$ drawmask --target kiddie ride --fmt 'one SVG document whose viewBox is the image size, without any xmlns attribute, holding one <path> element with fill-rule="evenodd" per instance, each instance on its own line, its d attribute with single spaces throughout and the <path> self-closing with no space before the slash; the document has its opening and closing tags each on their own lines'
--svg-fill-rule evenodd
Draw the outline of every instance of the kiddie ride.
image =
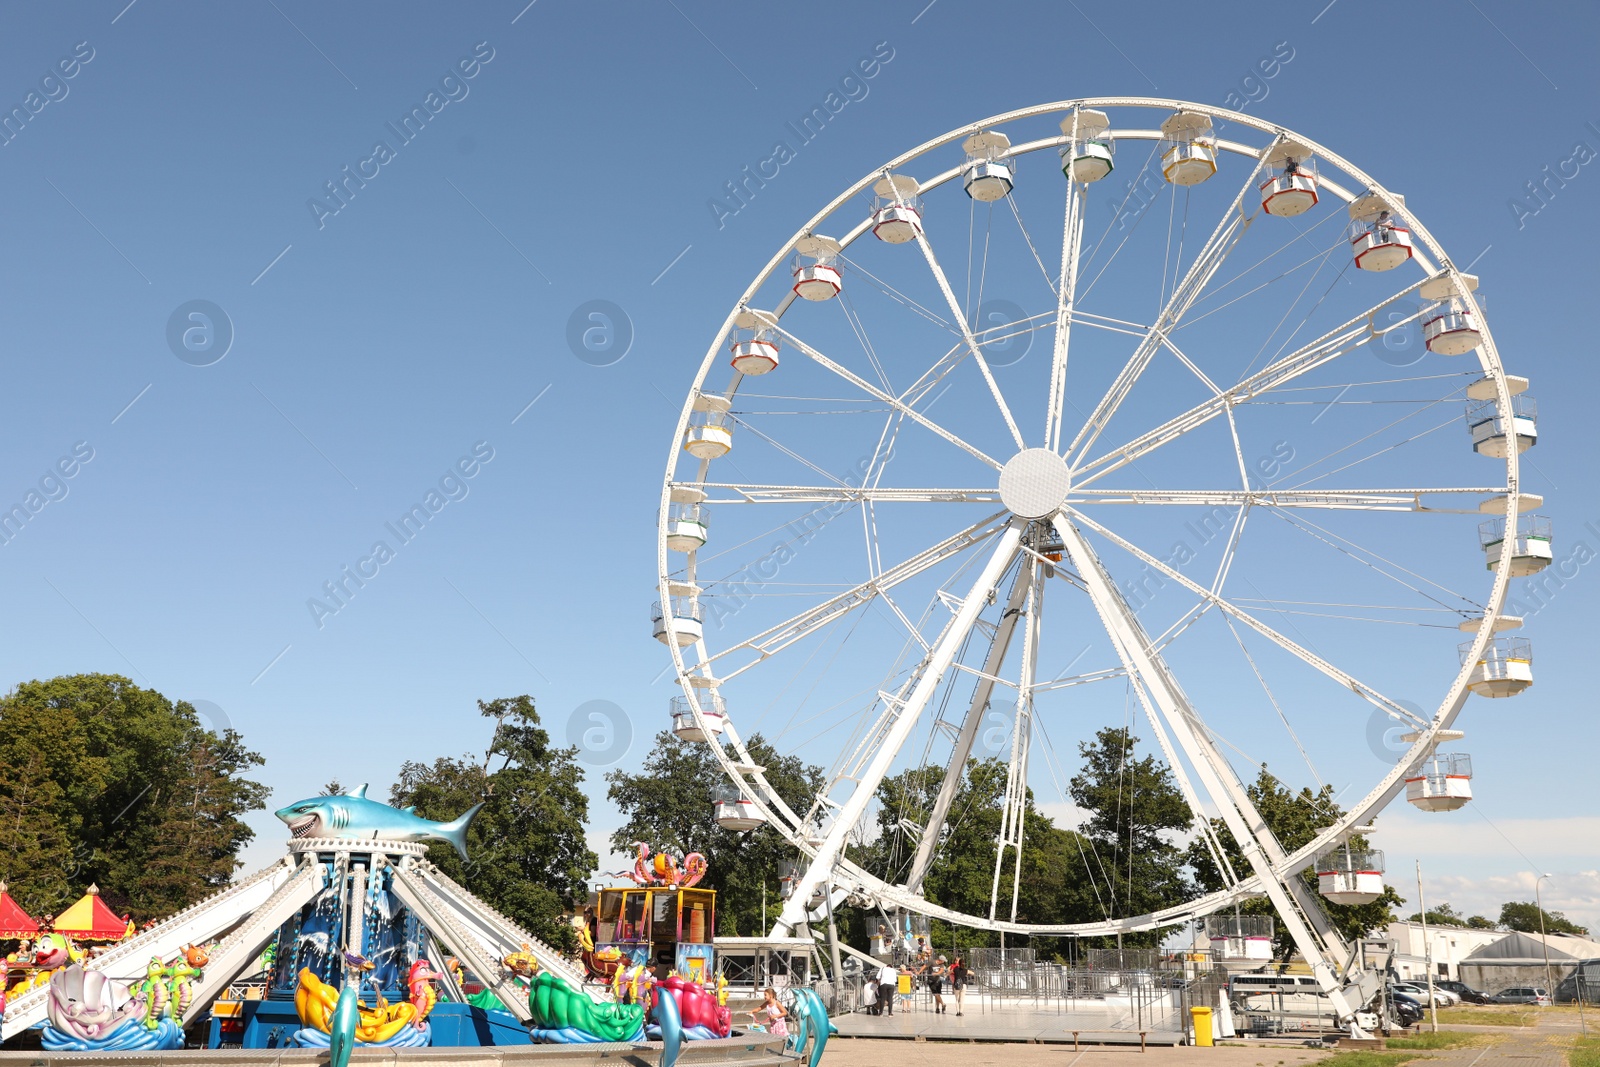
<svg viewBox="0 0 1600 1067">
<path fill-rule="evenodd" d="M 831 1028 L 821 1000 L 808 988 L 794 988 L 789 1034 L 737 1031 L 713 977 L 715 892 L 692 888 L 704 873 L 704 860 L 688 856 L 682 869 L 659 855 L 644 885 L 607 892 L 600 911 L 613 915 L 598 951 L 585 926 L 583 969 L 459 886 L 426 860 L 426 841 L 447 840 L 466 858 L 465 836 L 477 808 L 445 824 L 365 798 L 364 787 L 343 795 L 308 798 L 276 812 L 293 833 L 286 858 L 89 960 L 63 960 L 44 987 L 13 990 L 0 1018 L 0 1035 L 7 1039 L 36 1027 L 46 1051 L 178 1050 L 188 1034 L 214 1049 L 326 1048 L 330 1067 L 345 1067 L 354 1048 L 459 1047 L 462 1063 L 477 1058 L 467 1046 L 522 1046 L 489 1054 L 499 1059 L 541 1057 L 543 1045 L 630 1043 L 629 1059 L 661 1067 L 732 1056 L 753 1067 L 819 1061 Z M 586 973 L 608 981 L 585 984 Z"/>
</svg>

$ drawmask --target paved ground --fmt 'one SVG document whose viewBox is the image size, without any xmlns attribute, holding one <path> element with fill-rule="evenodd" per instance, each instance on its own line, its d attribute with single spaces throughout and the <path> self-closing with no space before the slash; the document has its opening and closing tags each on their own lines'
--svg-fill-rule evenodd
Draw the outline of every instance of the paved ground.
<svg viewBox="0 0 1600 1067">
<path fill-rule="evenodd" d="M 1314 1064 L 1331 1054 L 1294 1043 L 1232 1042 L 1217 1048 L 1151 1047 L 1142 1055 L 1136 1044 L 1082 1045 L 1076 1052 L 1070 1043 L 1037 1044 L 1036 1030 L 1053 1029 L 1049 1015 L 1009 1021 L 1002 1013 L 963 1017 L 958 1023 L 969 1024 L 965 1032 L 955 1029 L 956 1018 L 913 1011 L 886 1018 L 859 1017 L 868 1025 L 841 1026 L 841 1036 L 829 1042 L 825 1067 L 882 1067 L 887 1062 L 899 1067 L 1106 1067 L 1113 1063 L 1134 1067 L 1205 1067 L 1291 1067 Z M 1483 1033 L 1496 1043 L 1485 1047 L 1419 1052 L 1413 1067 L 1566 1067 L 1566 1051 L 1580 1034 L 1581 1019 L 1573 1009 L 1541 1009 L 1534 1027 L 1453 1026 L 1444 1028 Z M 895 1040 L 844 1036 L 849 1032 L 863 1033 L 870 1027 Z M 1003 1042 L 1007 1024 L 1028 1043 Z M 1589 1034 L 1600 1034 L 1600 1012 L 1591 1012 Z M 858 1019 L 848 1015 L 840 1023 Z"/>
</svg>

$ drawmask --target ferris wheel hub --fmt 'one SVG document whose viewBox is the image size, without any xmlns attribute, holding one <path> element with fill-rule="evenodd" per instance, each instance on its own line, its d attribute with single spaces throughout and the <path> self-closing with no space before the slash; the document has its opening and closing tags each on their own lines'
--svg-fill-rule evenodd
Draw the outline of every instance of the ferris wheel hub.
<svg viewBox="0 0 1600 1067">
<path fill-rule="evenodd" d="M 1017 516 L 1032 520 L 1042 519 L 1054 514 L 1064 502 L 1070 487 L 1070 473 L 1064 458 L 1047 448 L 1033 448 L 1020 451 L 1006 463 L 999 476 L 999 490 L 1002 503 Z"/>
</svg>

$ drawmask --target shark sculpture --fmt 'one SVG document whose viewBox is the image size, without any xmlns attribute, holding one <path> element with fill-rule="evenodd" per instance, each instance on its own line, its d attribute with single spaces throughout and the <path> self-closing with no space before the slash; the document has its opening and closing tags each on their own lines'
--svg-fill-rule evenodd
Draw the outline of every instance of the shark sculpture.
<svg viewBox="0 0 1600 1067">
<path fill-rule="evenodd" d="M 344 794 L 313 797 L 298 801 L 274 813 L 289 827 L 293 838 L 327 838 L 353 840 L 411 841 L 438 840 L 447 841 L 466 859 L 466 830 L 483 805 L 480 801 L 457 819 L 444 824 L 420 818 L 412 805 L 401 809 L 366 798 L 366 784 Z"/>
</svg>

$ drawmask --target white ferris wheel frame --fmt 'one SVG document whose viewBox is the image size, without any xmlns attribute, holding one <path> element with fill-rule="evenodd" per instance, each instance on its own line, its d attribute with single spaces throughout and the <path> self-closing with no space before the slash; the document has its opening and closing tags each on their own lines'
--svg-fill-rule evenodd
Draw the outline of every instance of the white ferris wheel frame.
<svg viewBox="0 0 1600 1067">
<path fill-rule="evenodd" d="M 843 856 L 844 844 L 918 715 L 901 713 L 852 799 L 836 810 L 825 834 L 776 794 L 729 720 L 722 724 L 728 747 L 718 743 L 691 677 L 711 661 L 703 637 L 692 643 L 696 662 L 686 660 L 671 611 L 663 612 L 668 646 L 689 710 L 729 780 L 810 863 L 776 929 L 793 929 L 806 922 L 806 902 L 819 886 L 863 893 L 883 904 L 974 928 L 1026 935 L 1109 935 L 1183 923 L 1263 893 L 1273 900 L 1327 990 L 1341 985 L 1326 960 L 1345 974 L 1361 968 L 1310 901 L 1298 874 L 1331 845 L 1346 840 L 1396 797 L 1410 769 L 1428 754 L 1465 705 L 1469 678 L 1495 633 L 1509 586 L 1514 538 L 1504 538 L 1482 621 L 1448 692 L 1394 767 L 1337 821 L 1293 853 L 1283 853 L 1244 793 L 1243 785 L 1218 753 L 1159 658 L 1111 582 L 1086 579 L 1091 597 L 1125 663 L 1144 663 L 1139 673 L 1210 796 L 1253 863 L 1254 871 L 1222 891 L 1143 915 L 1079 923 L 1033 924 L 956 912 L 932 903 L 912 888 L 885 883 Z M 1254 160 L 1257 167 L 1158 321 L 1146 333 L 1140 349 L 1152 352 L 1161 340 L 1160 325 L 1229 227 L 1254 220 L 1244 201 L 1272 147 L 1292 139 L 1360 185 L 1353 191 L 1321 174 L 1317 185 L 1346 203 L 1370 194 L 1393 206 L 1404 202 L 1359 168 L 1324 146 L 1283 127 L 1252 116 L 1199 103 L 1149 97 L 1092 97 L 1032 106 L 963 125 L 894 158 L 853 184 L 799 228 L 744 291 L 710 345 L 675 427 L 658 512 L 658 596 L 669 604 L 668 513 L 674 484 L 708 486 L 708 459 L 692 484 L 676 480 L 681 445 L 695 405 L 741 311 L 792 254 L 795 243 L 880 179 L 934 150 L 1004 123 L 1079 109 L 1130 108 L 1193 112 L 1269 136 L 1264 148 L 1217 137 L 1216 149 Z M 1073 491 L 1218 414 L 1231 415 L 1232 402 L 1264 391 L 1379 336 L 1374 316 L 1435 277 L 1448 276 L 1454 293 L 1477 319 L 1482 335 L 1476 354 L 1502 414 L 1512 410 L 1512 394 L 1487 323 L 1464 276 L 1420 222 L 1406 212 L 1424 279 L 1388 297 L 1375 307 L 1120 450 L 1097 457 L 1083 483 L 1074 478 Z M 786 645 L 899 576 L 909 576 L 980 539 L 994 539 L 998 546 L 975 586 L 971 613 L 956 612 L 913 676 L 918 688 L 933 689 L 949 666 L 950 632 L 965 629 L 1017 550 L 1021 526 L 1003 511 L 865 583 L 736 647 L 757 648 L 760 640 Z M 1101 491 L 1107 499 L 1155 503 L 1270 503 L 1282 506 L 1337 506 L 1376 510 L 1426 510 L 1424 495 L 1471 492 L 1503 497 L 1506 528 L 1515 529 L 1520 505 L 1518 449 L 1506 449 L 1504 486 L 1466 489 L 1193 492 Z M 1072 560 L 1085 575 L 1103 574 L 1074 521 L 1118 542 L 1118 538 L 1066 504 L 1052 518 Z M 1281 645 L 1287 640 L 1152 556 L 1123 541 L 1120 547 Z M 785 341 L 916 421 L 919 414 L 781 330 L 781 318 L 796 298 L 791 292 L 773 312 Z M 993 490 L 883 490 L 882 500 L 999 500 Z M 866 489 L 817 492 L 799 487 L 770 486 L 770 498 L 866 500 Z M 1374 702 L 1388 701 L 1297 645 L 1294 653 Z M 1047 438 L 1059 445 L 1061 383 L 1053 376 Z M 1013 157 L 1067 144 L 1068 135 L 1017 144 L 1007 154 Z M 1111 129 L 1114 141 L 1160 141 L 1159 129 Z M 962 174 L 956 166 L 920 183 L 919 193 L 943 185 Z M 1093 423 L 1108 421 L 1107 396 L 1066 452 L 1070 455 Z M 1076 295 L 1063 283 L 1056 326 L 1071 325 L 1066 306 Z M 871 215 L 838 240 L 845 249 L 871 229 Z M 979 355 L 978 361 L 1019 444 L 1022 440 Z M 941 286 L 949 287 L 923 236 L 917 237 Z M 1070 266 L 1064 249 L 1063 281 L 1076 274 L 1076 248 Z M 1002 464 L 956 439 L 977 458 L 998 469 Z M 743 377 L 736 371 L 725 395 L 731 401 Z M 977 354 L 977 346 L 963 318 L 964 341 Z M 1085 185 L 1068 180 L 1081 198 Z M 1192 290 L 1197 297 L 1209 273 Z"/>
</svg>

